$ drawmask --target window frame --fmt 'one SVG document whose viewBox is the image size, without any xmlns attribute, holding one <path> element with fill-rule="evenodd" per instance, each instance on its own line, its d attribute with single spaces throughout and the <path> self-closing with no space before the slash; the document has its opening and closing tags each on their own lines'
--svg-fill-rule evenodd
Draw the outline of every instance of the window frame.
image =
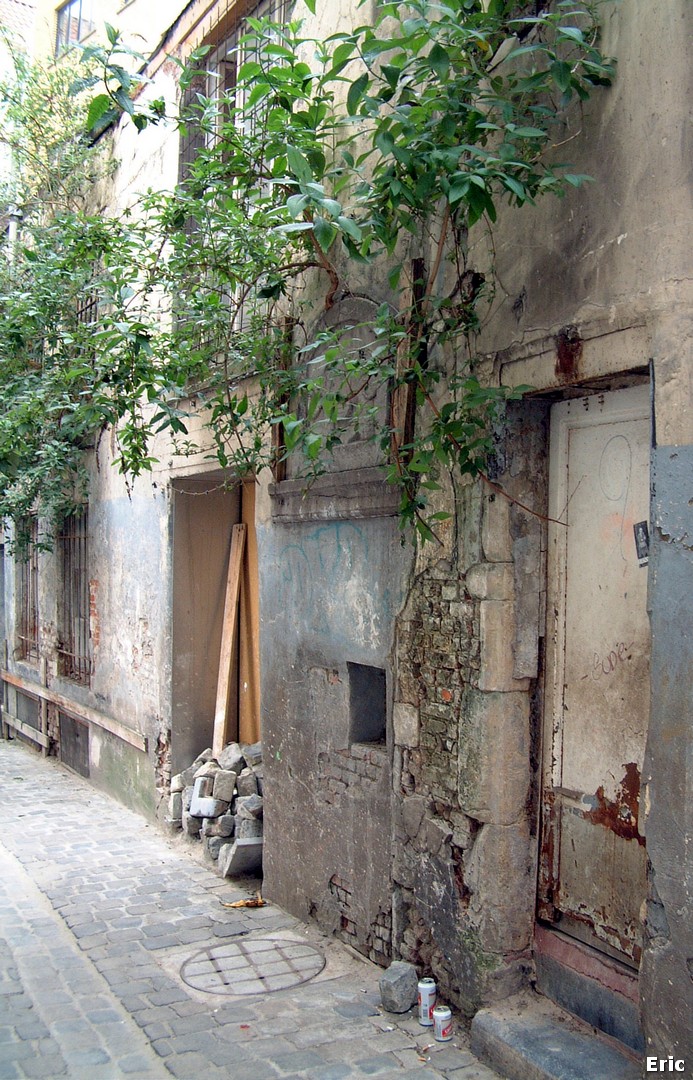
<svg viewBox="0 0 693 1080">
<path fill-rule="evenodd" d="M 65 49 L 84 40 L 93 33 L 96 27 L 93 10 L 95 0 L 66 0 L 56 11 L 55 55 L 59 56 Z M 76 33 L 72 32 L 73 23 L 76 23 Z M 76 21 L 74 12 L 76 10 Z"/>
<path fill-rule="evenodd" d="M 89 570 L 89 521 L 88 510 L 85 506 L 81 511 L 65 518 L 57 538 L 60 584 L 58 611 L 58 671 L 61 676 L 82 685 L 90 686 L 92 672 L 90 575 Z"/>
<path fill-rule="evenodd" d="M 38 549 L 38 517 L 33 514 L 24 519 L 20 527 L 22 535 L 22 553 L 15 555 L 16 593 L 16 659 L 31 663 L 39 663 L 39 574 Z"/>
</svg>

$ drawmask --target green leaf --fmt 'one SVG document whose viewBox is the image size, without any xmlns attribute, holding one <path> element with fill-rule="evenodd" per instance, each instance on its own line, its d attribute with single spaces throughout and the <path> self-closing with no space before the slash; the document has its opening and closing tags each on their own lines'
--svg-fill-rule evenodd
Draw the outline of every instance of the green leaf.
<svg viewBox="0 0 693 1080">
<path fill-rule="evenodd" d="M 323 252 L 328 252 L 334 241 L 337 235 L 337 228 L 320 215 L 316 215 L 313 221 L 313 228 L 316 239 L 320 247 Z"/>
<path fill-rule="evenodd" d="M 396 144 L 393 136 L 391 132 L 387 127 L 381 126 L 376 133 L 374 139 L 375 144 L 382 154 L 386 157 L 392 153 Z"/>
<path fill-rule="evenodd" d="M 114 92 L 113 97 L 117 104 L 121 107 L 123 111 L 130 115 L 134 115 L 134 103 L 124 89 L 120 88 Z"/>
<path fill-rule="evenodd" d="M 347 94 L 347 111 L 350 116 L 354 116 L 358 108 L 360 102 L 369 83 L 369 77 L 368 73 L 364 73 L 352 83 Z"/>
<path fill-rule="evenodd" d="M 524 185 L 512 176 L 502 176 L 502 184 L 510 191 L 515 194 L 520 202 L 526 202 L 528 195 Z"/>
<path fill-rule="evenodd" d="M 336 73 L 342 70 L 353 57 L 356 46 L 353 41 L 347 41 L 336 47 L 332 56 L 332 74 Z"/>
<path fill-rule="evenodd" d="M 441 81 L 446 81 L 450 68 L 450 59 L 446 50 L 437 42 L 432 48 L 428 56 L 428 62 L 435 73 Z"/>
<path fill-rule="evenodd" d="M 558 87 L 563 93 L 570 89 L 572 80 L 572 70 L 570 64 L 565 61 L 554 61 L 550 67 L 551 76 Z"/>
<path fill-rule="evenodd" d="M 558 33 L 559 37 L 566 37 L 580 44 L 584 44 L 584 36 L 582 31 L 578 27 L 566 26 L 560 26 Z"/>
<path fill-rule="evenodd" d="M 313 178 L 313 173 L 309 163 L 300 151 L 293 146 L 288 145 L 286 149 L 287 159 L 289 167 L 294 176 L 302 183 L 309 183 Z"/>
<path fill-rule="evenodd" d="M 516 126 L 508 123 L 506 130 L 515 136 L 521 138 L 544 139 L 548 137 L 547 132 L 539 128 L 526 126 Z"/>
<path fill-rule="evenodd" d="M 238 71 L 238 81 L 248 81 L 263 73 L 262 72 L 262 66 L 256 61 L 247 61 L 242 64 Z"/>
<path fill-rule="evenodd" d="M 310 12 L 310 13 L 314 15 L 316 11 L 316 0 L 304 0 L 306 6 Z"/>
<path fill-rule="evenodd" d="M 299 193 L 301 194 L 295 194 L 289 197 L 286 204 L 287 208 L 293 219 L 298 218 L 303 212 L 309 204 L 309 199 L 306 194 Z"/>
<path fill-rule="evenodd" d="M 360 243 L 363 237 L 361 228 L 352 219 L 341 215 L 337 217 L 336 222 L 343 232 L 353 239 L 356 243 Z"/>
<path fill-rule="evenodd" d="M 111 107 L 112 102 L 108 94 L 102 93 L 93 98 L 90 103 L 86 121 L 87 129 L 91 131 L 94 129 L 105 114 Z"/>
</svg>

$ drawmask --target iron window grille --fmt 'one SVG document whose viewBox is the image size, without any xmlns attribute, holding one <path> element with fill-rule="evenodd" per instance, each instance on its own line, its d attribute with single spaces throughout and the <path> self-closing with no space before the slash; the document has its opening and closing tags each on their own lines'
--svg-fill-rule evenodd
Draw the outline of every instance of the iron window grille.
<svg viewBox="0 0 693 1080">
<path fill-rule="evenodd" d="M 90 644 L 90 602 L 88 556 L 88 514 L 85 510 L 66 519 L 58 539 L 62 591 L 59 612 L 59 639 L 58 654 L 60 674 L 76 682 L 86 685 L 90 682 L 92 668 Z"/>
<path fill-rule="evenodd" d="M 21 522 L 20 530 L 22 537 L 22 552 L 16 563 L 17 573 L 17 612 L 18 616 L 17 637 L 17 654 L 19 659 L 38 661 L 39 657 L 38 550 L 38 519 L 33 516 Z"/>
<path fill-rule="evenodd" d="M 260 0 L 247 15 L 237 21 L 232 30 L 220 37 L 212 33 L 206 41 L 212 48 L 205 59 L 205 72 L 194 79 L 187 90 L 182 104 L 184 113 L 194 110 L 201 95 L 210 102 L 212 110 L 211 123 L 201 124 L 190 118 L 184 128 L 185 134 L 181 142 L 179 158 L 179 183 L 184 183 L 197 156 L 203 150 L 212 148 L 219 139 L 232 107 L 242 105 L 241 94 L 246 93 L 237 86 L 237 73 L 243 64 L 258 57 L 258 47 L 251 41 L 242 40 L 253 31 L 247 19 L 267 20 L 283 25 L 289 21 L 293 0 Z M 232 329 L 240 332 L 248 327 L 252 311 L 257 305 L 257 297 L 248 297 L 240 303 L 236 294 L 222 297 L 222 301 L 233 312 Z M 251 133 L 256 121 L 252 115 L 245 120 L 246 132 Z M 184 227 L 189 234 L 195 231 L 195 224 L 189 220 Z"/>
</svg>

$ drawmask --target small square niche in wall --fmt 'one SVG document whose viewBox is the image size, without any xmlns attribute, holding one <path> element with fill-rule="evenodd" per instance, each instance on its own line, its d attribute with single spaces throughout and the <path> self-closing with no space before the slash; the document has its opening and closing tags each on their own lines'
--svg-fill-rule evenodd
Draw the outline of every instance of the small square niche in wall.
<svg viewBox="0 0 693 1080">
<path fill-rule="evenodd" d="M 349 737 L 350 743 L 384 743 L 386 739 L 386 673 L 384 669 L 362 664 L 347 662 L 349 685 L 349 714 L 350 724 Z"/>
</svg>

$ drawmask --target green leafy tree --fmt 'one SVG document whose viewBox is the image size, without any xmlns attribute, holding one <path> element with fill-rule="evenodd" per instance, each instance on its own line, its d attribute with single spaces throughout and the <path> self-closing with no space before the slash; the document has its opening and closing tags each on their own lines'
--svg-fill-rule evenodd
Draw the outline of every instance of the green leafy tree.
<svg viewBox="0 0 693 1080">
<path fill-rule="evenodd" d="M 559 196 L 587 179 L 555 161 L 554 144 L 562 141 L 575 108 L 613 75 L 613 62 L 599 52 L 596 16 L 586 3 L 559 3 L 547 14 L 522 14 L 506 0 L 453 0 L 445 4 L 418 1 L 380 5 L 377 22 L 320 41 L 304 36 L 298 22 L 285 27 L 251 19 L 234 91 L 222 98 L 198 97 L 177 117 L 167 119 L 161 99 L 142 106 L 141 79 L 117 33 L 108 27 L 109 46 L 85 52 L 91 69 L 78 85 L 97 87 L 83 122 L 95 134 L 120 114 L 138 126 L 173 121 L 183 131 L 194 125 L 205 143 L 175 192 L 146 192 L 128 214 L 90 214 L 93 185 L 87 184 L 81 207 L 40 212 L 26 224 L 22 244 L 0 286 L 0 364 L 5 375 L 0 408 L 0 514 L 13 516 L 39 501 L 46 511 L 63 511 L 72 496 L 81 453 L 107 424 L 117 431 L 119 467 L 129 477 L 151 468 L 151 435 L 168 429 L 180 453 L 194 450 L 184 405 L 193 388 L 216 458 L 233 476 L 292 459 L 309 479 L 327 467 L 336 446 L 359 427 L 378 445 L 389 479 L 400 487 L 402 522 L 429 539 L 442 512 L 432 513 L 428 501 L 441 468 L 483 475 L 507 395 L 503 388 L 481 385 L 475 375 L 473 342 L 481 303 L 493 287 L 492 274 L 469 263 L 469 230 L 494 227 L 500 203 L 521 206 L 549 193 Z M 364 265 L 380 267 L 390 292 L 369 329 L 374 344 L 354 349 L 351 333 L 311 332 L 317 305 L 329 309 L 348 292 Z M 205 66 L 203 49 L 180 74 L 185 88 Z M 95 323 L 82 317 L 89 296 Z"/>
</svg>

